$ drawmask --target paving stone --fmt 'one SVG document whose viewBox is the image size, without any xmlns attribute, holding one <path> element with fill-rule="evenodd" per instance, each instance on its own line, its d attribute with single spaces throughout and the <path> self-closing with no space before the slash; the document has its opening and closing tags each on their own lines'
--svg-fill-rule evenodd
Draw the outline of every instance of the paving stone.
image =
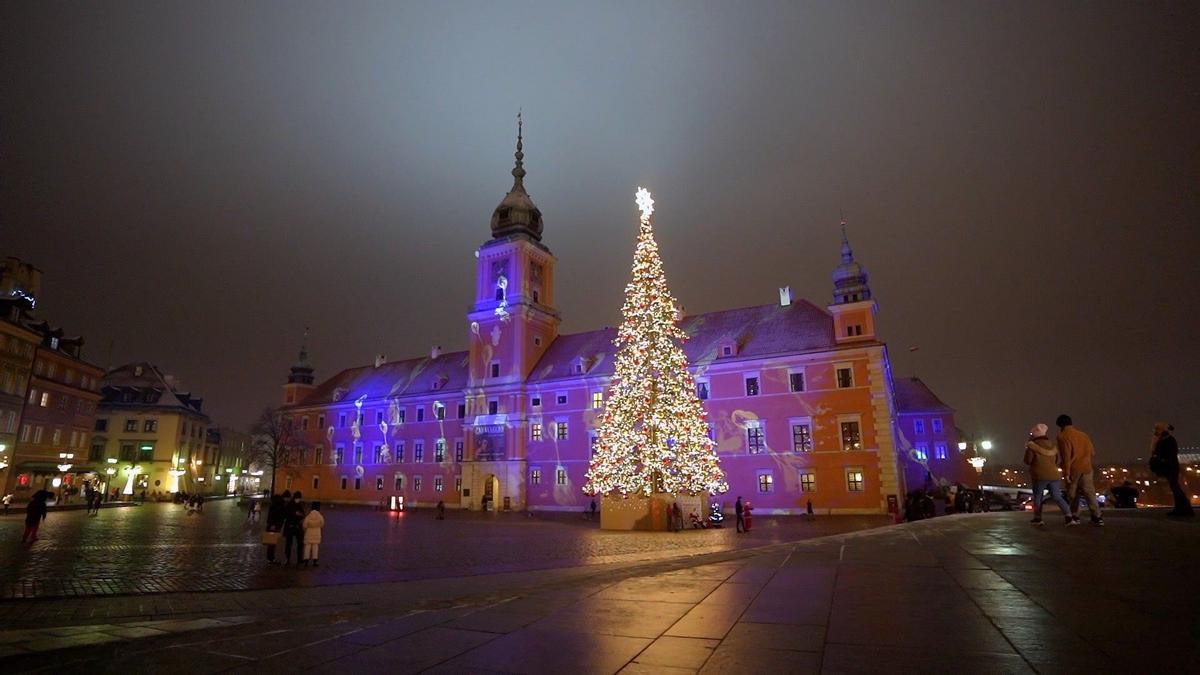
<svg viewBox="0 0 1200 675">
<path fill-rule="evenodd" d="M 963 673 L 1000 674 L 1030 673 L 1034 672 L 1024 660 L 1016 654 L 994 653 L 974 651 L 949 651 L 944 648 L 913 648 L 834 644 L 826 644 L 823 660 L 822 673 L 922 673 L 954 675 Z"/>
<path fill-rule="evenodd" d="M 528 627 L 496 639 L 483 646 L 444 664 L 449 671 L 472 672 L 477 668 L 487 668 L 513 673 L 570 673 L 574 674 L 613 673 L 622 668 L 651 643 L 649 639 L 594 633 L 566 632 Z"/>
<path fill-rule="evenodd" d="M 723 639 L 744 612 L 743 607 L 731 605 L 712 605 L 701 603 L 691 609 L 666 631 L 665 635 L 680 637 L 715 639 Z"/>
<path fill-rule="evenodd" d="M 820 673 L 821 655 L 817 653 L 756 648 L 740 645 L 721 644 L 714 652 L 708 661 L 700 671 L 702 675 L 713 674 L 748 675 L 786 673 L 807 674 Z"/>
<path fill-rule="evenodd" d="M 641 664 L 678 667 L 692 669 L 697 669 L 704 665 L 720 642 L 716 640 L 664 636 L 657 639 L 635 657 L 634 661 Z"/>
<path fill-rule="evenodd" d="M 740 622 L 735 624 L 721 644 L 767 649 L 820 652 L 824 643 L 825 631 L 824 626 L 808 625 L 774 624 Z"/>
<path fill-rule="evenodd" d="M 570 631 L 582 633 L 598 633 L 645 638 L 656 638 L 662 634 L 691 609 L 692 605 L 684 603 L 677 603 L 589 598 L 557 611 L 534 623 L 529 627 L 558 631 Z"/>
</svg>

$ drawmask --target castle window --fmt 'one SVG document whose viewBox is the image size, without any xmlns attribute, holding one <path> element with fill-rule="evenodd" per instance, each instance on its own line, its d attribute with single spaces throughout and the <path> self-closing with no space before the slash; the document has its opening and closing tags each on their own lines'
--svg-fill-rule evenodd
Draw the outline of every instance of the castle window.
<svg viewBox="0 0 1200 675">
<path fill-rule="evenodd" d="M 747 429 L 748 450 L 750 454 L 758 454 L 764 452 L 766 448 L 764 430 L 760 427 L 752 427 Z"/>
<path fill-rule="evenodd" d="M 381 492 L 384 488 L 384 480 L 383 476 L 376 476 L 376 490 Z"/>
<path fill-rule="evenodd" d="M 759 472 L 757 476 L 758 492 L 761 494 L 768 494 L 773 492 L 773 473 L 769 471 Z"/>
<path fill-rule="evenodd" d="M 492 362 L 490 366 L 491 377 L 495 378 L 500 377 L 500 362 Z"/>
<path fill-rule="evenodd" d="M 461 439 L 455 442 L 455 462 L 462 462 L 464 457 L 464 443 Z"/>
<path fill-rule="evenodd" d="M 795 452 L 810 452 L 813 448 L 811 432 L 811 422 L 792 423 L 793 445 Z"/>
<path fill-rule="evenodd" d="M 539 423 L 532 423 L 531 426 L 531 440 L 536 441 L 542 440 L 542 425 Z"/>
<path fill-rule="evenodd" d="M 864 491 L 864 474 L 861 467 L 850 467 L 846 469 L 847 490 L 850 492 L 860 492 Z"/>
<path fill-rule="evenodd" d="M 437 492 L 442 492 L 444 488 L 444 480 L 442 476 L 435 476 L 434 481 L 434 490 Z"/>
<path fill-rule="evenodd" d="M 862 450 L 860 426 L 859 422 L 855 421 L 845 421 L 840 423 L 840 428 L 842 440 L 843 450 L 847 451 Z"/>
<path fill-rule="evenodd" d="M 928 445 L 924 443 L 920 443 L 916 445 L 914 452 L 915 452 L 915 456 L 918 461 L 927 461 L 929 457 L 928 456 Z"/>
<path fill-rule="evenodd" d="M 498 400 L 489 400 L 488 405 L 489 415 L 493 415 L 493 416 L 498 414 Z"/>
<path fill-rule="evenodd" d="M 696 389 L 698 400 L 707 400 L 710 395 L 710 383 L 706 380 L 696 380 Z"/>
<path fill-rule="evenodd" d="M 800 484 L 802 492 L 808 493 L 816 491 L 816 482 L 815 473 L 800 473 Z"/>
<path fill-rule="evenodd" d="M 457 415 L 459 419 L 464 419 L 466 416 L 466 407 L 465 403 L 459 403 L 457 406 Z"/>
<path fill-rule="evenodd" d="M 416 422 L 424 422 L 424 407 L 419 405 L 416 409 Z"/>
<path fill-rule="evenodd" d="M 803 392 L 805 389 L 804 373 L 802 372 L 793 372 L 789 373 L 789 386 L 791 392 Z"/>
<path fill-rule="evenodd" d="M 423 441 L 414 441 L 414 462 L 419 463 L 424 462 Z"/>
<path fill-rule="evenodd" d="M 567 484 L 567 473 L 565 468 L 560 467 L 556 469 L 556 484 L 562 486 Z"/>
<path fill-rule="evenodd" d="M 315 490 L 319 489 L 320 480 L 318 475 L 312 475 L 312 489 Z"/>
<path fill-rule="evenodd" d="M 510 208 L 505 208 L 499 209 L 498 213 L 498 217 L 499 221 L 504 222 L 508 221 L 510 214 Z"/>
<path fill-rule="evenodd" d="M 536 408 L 540 408 L 542 404 L 541 397 L 539 396 L 533 396 L 530 401 L 531 407 Z"/>
<path fill-rule="evenodd" d="M 747 376 L 745 379 L 745 391 L 747 396 L 759 396 L 759 380 L 758 376 Z"/>
<path fill-rule="evenodd" d="M 925 431 L 924 420 L 920 419 L 914 419 L 914 430 L 916 434 L 920 435 L 924 435 Z"/>
<path fill-rule="evenodd" d="M 837 368 L 836 374 L 837 376 L 837 384 L 838 388 L 850 388 L 854 386 L 853 377 L 853 371 L 851 367 L 847 366 Z"/>
<path fill-rule="evenodd" d="M 530 483 L 533 485 L 539 485 L 541 482 L 541 468 L 534 468 L 530 470 Z"/>
<path fill-rule="evenodd" d="M 932 431 L 936 434 L 940 434 L 944 432 L 943 421 L 941 418 L 934 418 L 931 420 L 932 426 Z"/>
<path fill-rule="evenodd" d="M 603 397 L 603 392 L 599 391 L 594 391 L 596 392 L 592 392 L 592 409 L 599 409 L 603 407 L 604 400 Z"/>
<path fill-rule="evenodd" d="M 556 422 L 556 440 L 567 440 L 568 436 L 568 422 Z"/>
<path fill-rule="evenodd" d="M 935 458 L 940 460 L 944 460 L 948 458 L 948 452 L 946 443 L 940 442 L 935 444 Z"/>
<path fill-rule="evenodd" d="M 403 491 L 403 477 L 399 472 L 394 475 L 394 490 L 398 492 Z"/>
</svg>

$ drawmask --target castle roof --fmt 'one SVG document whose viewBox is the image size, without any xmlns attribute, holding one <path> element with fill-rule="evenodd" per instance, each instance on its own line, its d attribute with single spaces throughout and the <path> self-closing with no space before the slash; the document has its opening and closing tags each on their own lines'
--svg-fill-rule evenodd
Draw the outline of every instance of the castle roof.
<svg viewBox="0 0 1200 675">
<path fill-rule="evenodd" d="M 153 364 L 146 362 L 134 362 L 118 367 L 106 373 L 101 382 L 102 398 L 100 406 L 112 408 L 182 408 L 191 413 L 203 415 L 202 409 L 203 399 L 179 390 L 173 377 L 164 374 Z"/>
<path fill-rule="evenodd" d="M 736 344 L 736 354 L 719 360 L 740 360 L 836 349 L 832 317 L 824 310 L 802 299 L 787 306 L 773 304 L 725 310 L 684 317 L 679 323 L 689 338 L 683 347 L 690 363 L 702 368 L 718 360 L 721 346 L 731 341 Z M 344 370 L 318 386 L 301 401 L 300 406 L 353 401 L 365 396 L 369 399 L 422 395 L 444 390 L 459 392 L 468 385 L 468 351 L 441 354 L 438 358 L 424 357 Z M 616 328 L 606 327 L 598 330 L 557 336 L 533 369 L 527 381 L 533 383 L 583 377 L 610 376 L 614 369 Z M 582 373 L 575 368 L 582 365 Z"/>
<path fill-rule="evenodd" d="M 954 412 L 952 408 L 939 399 L 923 381 L 915 377 L 895 378 L 894 383 L 895 402 L 897 411 L 901 414 L 940 412 Z"/>
</svg>

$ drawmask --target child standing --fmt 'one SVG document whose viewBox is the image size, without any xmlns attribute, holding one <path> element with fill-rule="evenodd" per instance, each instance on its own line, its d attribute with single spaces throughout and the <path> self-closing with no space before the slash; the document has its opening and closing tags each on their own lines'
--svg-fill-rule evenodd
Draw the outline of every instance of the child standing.
<svg viewBox="0 0 1200 675">
<path fill-rule="evenodd" d="M 321 505 L 320 501 L 314 501 L 311 506 L 311 510 L 304 518 L 302 522 L 303 536 L 303 564 L 306 568 L 310 560 L 314 567 L 319 566 L 318 559 L 322 532 L 325 522 L 323 516 L 320 512 Z"/>
</svg>

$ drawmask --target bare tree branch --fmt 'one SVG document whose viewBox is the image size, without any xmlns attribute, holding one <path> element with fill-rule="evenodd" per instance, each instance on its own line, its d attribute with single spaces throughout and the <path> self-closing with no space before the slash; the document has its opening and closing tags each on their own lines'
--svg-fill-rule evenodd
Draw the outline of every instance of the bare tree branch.
<svg viewBox="0 0 1200 675">
<path fill-rule="evenodd" d="M 276 476 L 277 470 L 296 462 L 307 445 L 304 435 L 298 432 L 290 415 L 281 408 L 268 408 L 262 411 L 261 415 L 251 427 L 252 440 L 251 453 L 251 461 L 255 461 L 268 468 L 271 472 L 270 493 L 275 495 Z"/>
</svg>

